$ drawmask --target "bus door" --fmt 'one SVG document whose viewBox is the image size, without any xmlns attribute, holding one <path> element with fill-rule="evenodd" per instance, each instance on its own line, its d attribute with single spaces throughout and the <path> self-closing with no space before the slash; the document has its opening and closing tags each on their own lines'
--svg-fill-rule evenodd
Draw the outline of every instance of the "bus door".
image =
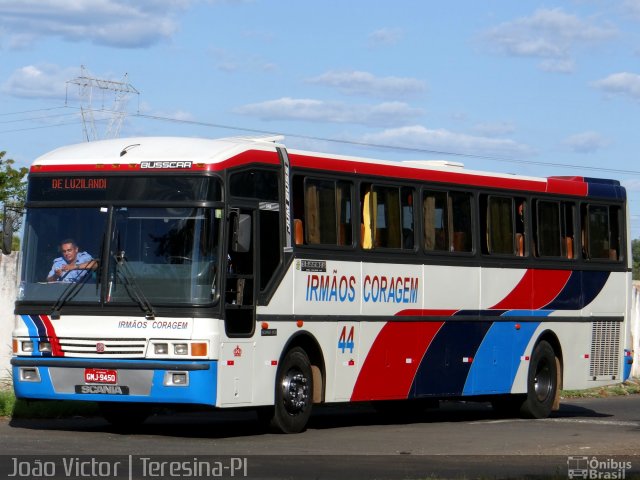
<svg viewBox="0 0 640 480">
<path fill-rule="evenodd" d="M 255 327 L 256 280 L 255 243 L 255 219 L 258 213 L 252 208 L 243 207 L 241 208 L 232 208 L 229 217 L 227 249 L 226 276 L 224 300 L 225 318 L 225 330 L 228 337 L 251 337 Z"/>
<path fill-rule="evenodd" d="M 230 210 L 227 232 L 227 260 L 221 264 L 225 270 L 224 291 L 222 298 L 224 305 L 224 321 L 226 338 L 221 344 L 219 370 L 219 380 L 221 387 L 218 391 L 218 402 L 219 406 L 249 404 L 252 400 L 252 385 L 254 350 L 254 342 L 251 338 L 255 331 L 256 299 L 255 230 L 256 209 L 248 207 L 237 207 Z"/>
</svg>

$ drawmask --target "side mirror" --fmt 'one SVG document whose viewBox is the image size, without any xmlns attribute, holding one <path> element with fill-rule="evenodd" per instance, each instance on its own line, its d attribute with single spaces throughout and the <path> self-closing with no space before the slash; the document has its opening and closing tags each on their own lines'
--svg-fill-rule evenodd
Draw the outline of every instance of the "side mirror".
<svg viewBox="0 0 640 480">
<path fill-rule="evenodd" d="M 244 253 L 249 251 L 251 246 L 251 215 L 247 214 L 238 214 L 235 216 L 234 225 L 232 247 L 233 251 L 236 252 Z"/>
<path fill-rule="evenodd" d="M 13 231 L 11 224 L 11 221 L 7 219 L 6 209 L 5 207 L 3 218 L 1 246 L 2 252 L 7 255 L 11 254 L 12 249 Z"/>
</svg>

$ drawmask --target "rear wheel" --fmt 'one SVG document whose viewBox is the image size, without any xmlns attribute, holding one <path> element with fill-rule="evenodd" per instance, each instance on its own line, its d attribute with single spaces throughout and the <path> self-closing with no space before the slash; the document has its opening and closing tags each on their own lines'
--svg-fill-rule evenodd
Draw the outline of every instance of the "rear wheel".
<svg viewBox="0 0 640 480">
<path fill-rule="evenodd" d="M 310 417 L 312 408 L 313 379 L 311 367 L 308 356 L 302 348 L 296 347 L 288 352 L 279 367 L 276 379 L 275 404 L 271 413 L 270 425 L 276 430 L 283 433 L 298 433 L 304 430 Z M 259 415 L 264 421 L 266 412 L 261 408 Z"/>
<path fill-rule="evenodd" d="M 535 348 L 531 357 L 528 374 L 526 399 L 521 406 L 520 411 L 521 415 L 526 418 L 544 418 L 548 416 L 552 410 L 555 400 L 558 387 L 558 363 L 553 349 L 549 343 L 541 340 Z"/>
</svg>

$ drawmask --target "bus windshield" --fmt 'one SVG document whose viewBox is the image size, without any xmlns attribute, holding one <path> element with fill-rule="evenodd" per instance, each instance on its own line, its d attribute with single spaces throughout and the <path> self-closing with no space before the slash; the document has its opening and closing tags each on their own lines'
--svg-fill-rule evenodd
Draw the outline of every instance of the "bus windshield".
<svg viewBox="0 0 640 480">
<path fill-rule="evenodd" d="M 20 300 L 30 302 L 55 302 L 65 297 L 65 303 L 138 304 L 140 295 L 153 305 L 189 305 L 210 304 L 215 298 L 216 267 L 218 260 L 220 220 L 222 216 L 220 209 L 181 207 L 142 207 L 30 208 L 25 219 L 24 254 L 21 279 Z M 72 296 L 68 295 L 70 283 L 77 284 Z M 112 224 L 111 231 L 106 230 Z"/>
</svg>

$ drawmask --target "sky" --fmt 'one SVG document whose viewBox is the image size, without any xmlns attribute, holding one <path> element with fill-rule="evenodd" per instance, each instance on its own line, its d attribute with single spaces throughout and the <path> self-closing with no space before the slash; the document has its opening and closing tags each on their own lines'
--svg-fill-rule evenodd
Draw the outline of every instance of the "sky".
<svg viewBox="0 0 640 480">
<path fill-rule="evenodd" d="M 227 136 L 281 134 L 289 148 L 394 160 L 449 160 L 463 163 L 469 169 L 533 176 L 575 175 L 618 179 L 627 189 L 631 213 L 631 238 L 640 238 L 640 0 L 552 0 L 544 2 L 521 0 L 95 0 L 0 0 L 0 149 L 19 166 L 27 166 L 37 157 L 59 146 L 112 136 L 167 135 L 216 138 Z M 99 88 L 81 89 L 76 80 L 81 77 L 117 82 L 129 88 L 127 96 Z"/>
</svg>

